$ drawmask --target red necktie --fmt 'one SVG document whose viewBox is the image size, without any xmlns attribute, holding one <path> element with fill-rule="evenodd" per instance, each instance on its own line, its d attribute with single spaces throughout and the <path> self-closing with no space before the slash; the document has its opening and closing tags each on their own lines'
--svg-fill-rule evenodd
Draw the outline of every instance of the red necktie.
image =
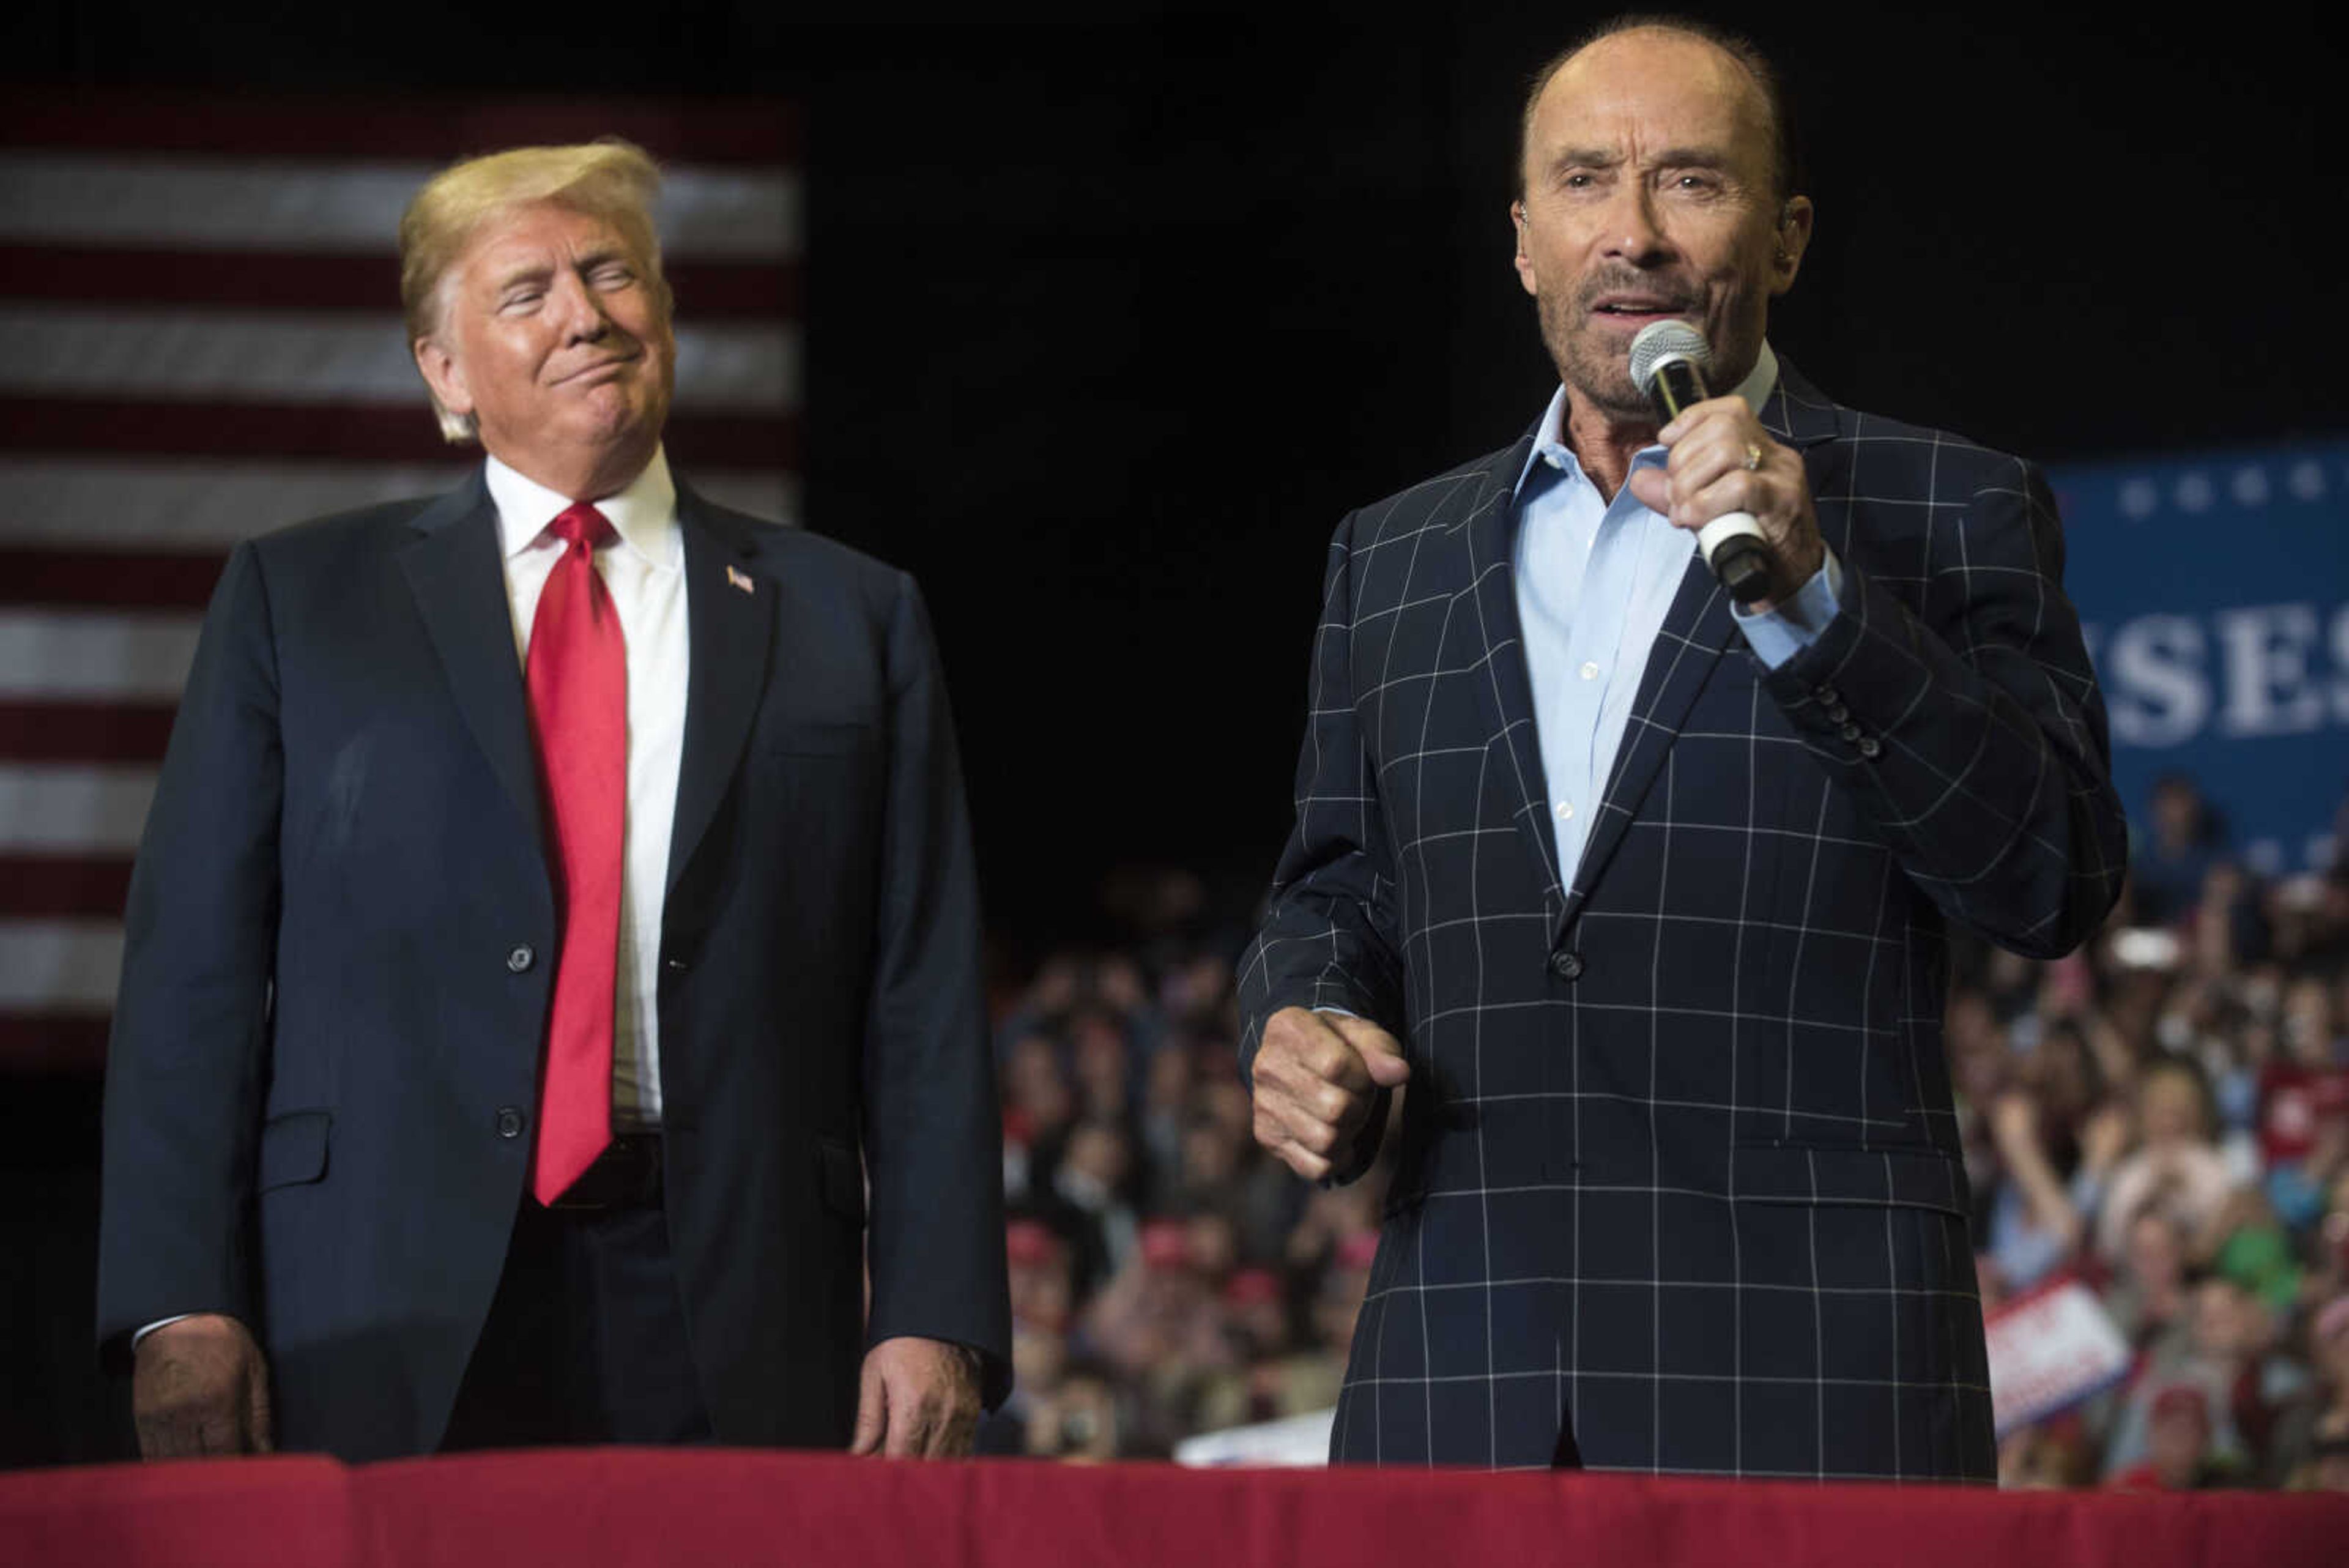
<svg viewBox="0 0 2349 1568">
<path fill-rule="evenodd" d="M 550 528 L 567 546 L 548 579 L 537 606 L 526 658 L 526 681 L 557 862 L 556 893 L 561 944 L 549 1022 L 533 1184 L 538 1201 L 549 1205 L 587 1169 L 610 1141 L 616 946 L 621 899 L 627 760 L 626 671 L 624 638 L 614 604 L 593 563 L 594 549 L 613 535 L 608 521 L 590 504 L 577 502 L 554 519 Z"/>
</svg>

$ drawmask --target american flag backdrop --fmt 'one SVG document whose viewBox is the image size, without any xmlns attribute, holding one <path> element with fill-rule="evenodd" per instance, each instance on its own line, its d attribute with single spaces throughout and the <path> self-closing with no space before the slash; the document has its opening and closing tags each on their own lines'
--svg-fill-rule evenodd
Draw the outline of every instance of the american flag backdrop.
<svg viewBox="0 0 2349 1568">
<path fill-rule="evenodd" d="M 516 145 L 621 135 L 648 149 L 668 176 L 658 217 L 678 310 L 677 395 L 666 441 L 679 475 L 713 498 L 763 516 L 793 519 L 796 508 L 801 209 L 795 118 L 777 102 L 355 101 L 141 95 L 18 97 L 0 108 L 0 1072 L 85 1071 L 100 1063 L 121 950 L 120 917 L 133 854 L 206 600 L 229 546 L 242 537 L 329 512 L 449 488 L 478 452 L 441 443 L 400 327 L 395 234 L 402 206 L 429 173 L 458 156 Z"/>
</svg>

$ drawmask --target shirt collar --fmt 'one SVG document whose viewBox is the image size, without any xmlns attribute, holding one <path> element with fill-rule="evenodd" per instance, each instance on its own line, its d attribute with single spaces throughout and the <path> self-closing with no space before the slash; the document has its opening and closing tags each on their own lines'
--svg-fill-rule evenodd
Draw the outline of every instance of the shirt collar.
<svg viewBox="0 0 2349 1568">
<path fill-rule="evenodd" d="M 630 483 L 612 495 L 593 498 L 595 507 L 612 525 L 621 543 L 654 569 L 673 569 L 679 565 L 680 544 L 676 514 L 676 489 L 662 449 L 657 447 L 650 461 Z M 492 455 L 486 459 L 484 479 L 497 509 L 502 556 L 509 560 L 539 543 L 554 518 L 572 504 L 573 499 L 535 483 Z"/>
<path fill-rule="evenodd" d="M 1564 472 L 1579 472 L 1579 466 L 1565 438 L 1567 399 L 1563 383 L 1555 391 L 1537 428 L 1529 454 L 1516 479 L 1514 493 L 1521 496 L 1536 463 L 1545 462 Z M 1762 343 L 1753 369 L 1733 391 L 1758 412 L 1775 388 L 1780 369 L 1775 353 L 1766 340 Z M 1635 455 L 1635 462 L 1650 453 L 1662 453 L 1661 445 L 1651 445 Z"/>
</svg>

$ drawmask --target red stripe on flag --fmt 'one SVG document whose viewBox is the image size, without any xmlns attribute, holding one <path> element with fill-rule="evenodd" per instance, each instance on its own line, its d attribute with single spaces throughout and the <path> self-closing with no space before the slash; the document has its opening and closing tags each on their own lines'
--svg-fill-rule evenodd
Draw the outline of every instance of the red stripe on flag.
<svg viewBox="0 0 2349 1568">
<path fill-rule="evenodd" d="M 735 165 L 795 162 L 800 140 L 798 115 L 787 101 L 741 99 L 683 101 L 607 97 L 520 99 L 488 103 L 464 99 L 232 95 L 219 92 L 14 90 L 0 115 L 0 145 L 305 161 L 362 159 L 441 161 L 520 145 L 584 141 L 616 135 L 637 143 L 665 162 Z"/>
<path fill-rule="evenodd" d="M 442 441 L 421 398 L 416 406 L 187 402 L 0 396 L 0 452 L 108 453 L 251 459 L 286 458 L 426 463 L 471 458 L 477 448 L 453 448 Z M 800 458 L 797 416 L 678 412 L 669 418 L 663 439 L 671 455 L 684 464 L 796 471 Z"/>
<path fill-rule="evenodd" d="M 393 236 L 385 235 L 385 254 L 287 254 L 22 244 L 0 244 L 0 297 L 140 306 L 194 305 L 211 307 L 389 312 L 399 309 L 399 263 L 387 252 Z M 666 268 L 683 316 L 692 320 L 797 316 L 801 297 L 800 267 L 793 262 L 730 263 L 675 261 Z"/>
<path fill-rule="evenodd" d="M 0 1071 L 14 1074 L 98 1070 L 104 1062 L 111 1016 L 106 1014 L 0 1013 Z"/>
<path fill-rule="evenodd" d="M 125 908 L 132 865 L 129 858 L 0 855 L 0 919 L 119 919 Z"/>
<path fill-rule="evenodd" d="M 225 552 L 178 553 L 104 553 L 0 546 L 0 605 L 101 607 L 153 609 L 199 608 L 207 603 L 226 558 Z"/>
<path fill-rule="evenodd" d="M 163 757 L 176 708 L 169 703 L 12 701 L 0 703 L 0 761 L 17 763 L 152 763 Z"/>
</svg>

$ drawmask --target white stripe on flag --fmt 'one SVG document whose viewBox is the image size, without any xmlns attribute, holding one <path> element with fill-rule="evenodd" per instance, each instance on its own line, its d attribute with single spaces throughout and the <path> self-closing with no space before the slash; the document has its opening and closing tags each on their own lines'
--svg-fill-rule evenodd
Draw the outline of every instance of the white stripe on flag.
<svg viewBox="0 0 2349 1568">
<path fill-rule="evenodd" d="M 109 766 L 70 764 L 0 763 L 0 851 L 52 854 L 126 854 L 135 851 L 158 781 L 159 770 L 151 766 Z"/>
<path fill-rule="evenodd" d="M 187 677 L 201 627 L 201 617 L 192 613 L 82 612 L 0 608 L 0 700 L 109 699 L 126 701 L 176 701 Z"/>
<path fill-rule="evenodd" d="M 429 163 L 328 164 L 17 151 L 0 153 L 0 241 L 251 252 L 392 253 L 406 203 L 437 169 Z M 792 258 L 801 252 L 800 182 L 788 174 L 683 165 L 667 170 L 656 215 L 666 254 L 673 258 L 747 261 Z"/>
<path fill-rule="evenodd" d="M 57 1009 L 101 1012 L 110 1009 L 115 999 L 124 942 L 122 928 L 114 922 L 50 920 L 0 920 L 0 1008 L 21 1012 Z"/>
<path fill-rule="evenodd" d="M 403 498 L 443 493 L 462 481 L 475 459 L 466 451 L 453 448 L 450 465 L 158 462 L 129 459 L 101 462 L 0 459 L 0 537 L 19 545 L 35 543 L 85 549 L 154 548 L 192 550 L 218 548 L 288 524 Z"/>
<path fill-rule="evenodd" d="M 420 421 L 429 419 L 425 389 L 397 315 L 231 312 L 168 309 L 20 307 L 0 307 L 0 391 L 58 395 L 414 405 Z M 677 407 L 779 413 L 797 404 L 799 336 L 794 328 L 731 322 L 722 327 L 678 328 Z"/>
<path fill-rule="evenodd" d="M 301 521 L 388 502 L 446 493 L 462 482 L 479 459 L 476 448 L 452 448 L 450 466 L 298 462 L 169 462 L 127 459 L 100 462 L 0 458 L 0 543 L 99 551 L 125 549 L 222 550 L 243 539 Z M 796 519 L 797 480 L 782 471 L 690 471 L 679 476 L 695 490 L 718 503 L 764 519 L 789 523 Z"/>
</svg>

